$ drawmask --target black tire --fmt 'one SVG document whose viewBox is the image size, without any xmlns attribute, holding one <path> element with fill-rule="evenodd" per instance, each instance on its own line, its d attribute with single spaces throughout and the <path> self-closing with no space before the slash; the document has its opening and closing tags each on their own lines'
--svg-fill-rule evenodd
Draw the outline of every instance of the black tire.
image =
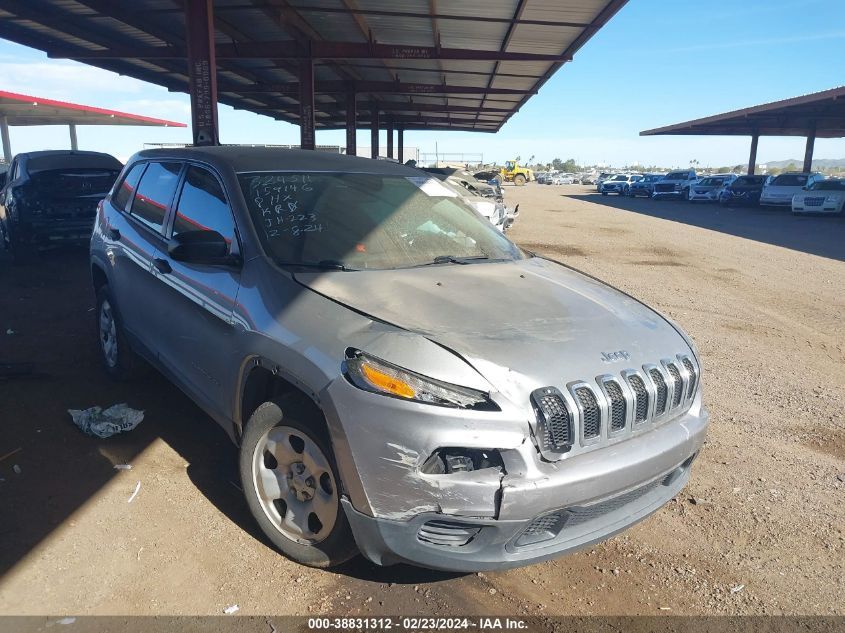
<svg viewBox="0 0 845 633">
<path fill-rule="evenodd" d="M 240 447 L 239 467 L 242 486 L 249 509 L 262 531 L 280 552 L 294 561 L 307 566 L 319 568 L 330 568 L 346 562 L 358 553 L 350 525 L 340 502 L 340 480 L 330 442 L 321 420 L 315 420 L 315 414 L 312 409 L 304 404 L 302 395 L 291 394 L 262 403 L 252 414 L 246 424 Z M 330 465 L 336 488 L 337 512 L 334 524 L 328 535 L 318 542 L 307 544 L 297 542 L 284 534 L 270 519 L 261 504 L 253 475 L 253 461 L 256 449 L 267 433 L 278 426 L 291 427 L 309 438 L 322 452 Z"/>
<path fill-rule="evenodd" d="M 524 175 L 520 174 L 518 174 L 514 176 L 513 181 L 516 186 L 522 186 L 526 183 L 526 179 Z"/>
<path fill-rule="evenodd" d="M 689 189 L 686 189 L 682 190 L 682 200 L 689 202 L 691 202 L 690 198 L 689 197 Z"/>
<path fill-rule="evenodd" d="M 107 284 L 97 290 L 96 297 L 95 324 L 101 361 L 106 372 L 114 379 L 123 381 L 135 378 L 143 365 L 142 359 L 134 352 L 126 337 L 115 301 Z M 114 325 L 113 333 L 108 334 L 109 338 L 113 335 L 116 352 L 116 356 L 112 360 L 106 352 L 108 342 L 104 340 L 103 321 L 105 317 L 104 310 L 107 306 Z"/>
</svg>

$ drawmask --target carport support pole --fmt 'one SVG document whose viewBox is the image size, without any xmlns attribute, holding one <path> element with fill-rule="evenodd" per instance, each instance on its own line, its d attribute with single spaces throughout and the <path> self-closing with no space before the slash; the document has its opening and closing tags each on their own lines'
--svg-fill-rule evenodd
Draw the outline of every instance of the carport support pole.
<svg viewBox="0 0 845 633">
<path fill-rule="evenodd" d="M 757 154 L 759 138 L 759 134 L 752 134 L 750 155 L 748 169 L 748 175 L 754 175 L 756 168 Z"/>
<path fill-rule="evenodd" d="M 374 107 L 372 111 L 371 134 L 371 158 L 377 159 L 379 155 L 379 111 L 377 107 Z"/>
<path fill-rule="evenodd" d="M 0 136 L 2 136 L 3 154 L 6 163 L 10 164 L 12 160 L 11 144 L 10 141 L 8 120 L 5 115 L 0 118 Z"/>
<path fill-rule="evenodd" d="M 356 121 L 357 123 L 357 110 L 356 93 L 352 91 L 347 93 L 346 114 L 346 154 L 350 156 L 357 156 Z"/>
<path fill-rule="evenodd" d="M 816 132 L 815 127 L 808 133 L 806 144 L 803 168 L 803 172 L 810 172 L 812 168 L 812 162 L 814 151 L 814 145 L 816 137 Z"/>
<path fill-rule="evenodd" d="M 193 141 L 194 145 L 219 145 L 217 105 L 217 73 L 215 53 L 215 33 L 212 0 L 185 0 L 186 32 Z"/>
<path fill-rule="evenodd" d="M 394 145 L 393 141 L 394 129 L 393 122 L 389 120 L 386 128 L 387 136 L 387 155 L 390 159 L 394 157 Z"/>
<path fill-rule="evenodd" d="M 75 124 L 69 124 L 69 131 L 71 146 L 71 150 L 78 151 L 78 144 L 76 126 Z"/>
<path fill-rule="evenodd" d="M 400 125 L 397 130 L 397 158 L 400 163 L 404 163 L 404 140 L 403 142 L 404 130 Z"/>
<path fill-rule="evenodd" d="M 300 67 L 300 145 L 301 149 L 311 150 L 315 150 L 315 129 L 314 88 L 314 68 L 313 59 L 306 59 L 301 62 Z"/>
</svg>

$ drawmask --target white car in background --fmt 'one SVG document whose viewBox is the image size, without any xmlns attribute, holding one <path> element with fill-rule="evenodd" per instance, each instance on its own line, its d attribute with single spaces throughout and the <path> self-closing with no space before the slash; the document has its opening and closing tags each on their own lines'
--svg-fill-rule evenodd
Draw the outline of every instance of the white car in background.
<svg viewBox="0 0 845 633">
<path fill-rule="evenodd" d="M 691 185 L 689 189 L 688 200 L 691 202 L 703 201 L 704 202 L 717 202 L 725 188 L 737 179 L 736 174 L 716 174 L 704 177 Z"/>
<path fill-rule="evenodd" d="M 627 196 L 629 191 L 630 185 L 643 179 L 642 174 L 616 174 L 601 183 L 599 190 L 603 196 L 613 193 Z"/>
<path fill-rule="evenodd" d="M 760 198 L 760 206 L 791 206 L 794 196 L 813 186 L 817 182 L 825 179 L 822 174 L 815 172 L 785 172 L 775 177 L 763 188 Z"/>
<path fill-rule="evenodd" d="M 798 214 L 822 213 L 827 214 L 842 214 L 845 207 L 845 179 L 830 179 L 817 181 L 806 190 L 794 195 L 792 199 L 792 214 Z"/>
</svg>

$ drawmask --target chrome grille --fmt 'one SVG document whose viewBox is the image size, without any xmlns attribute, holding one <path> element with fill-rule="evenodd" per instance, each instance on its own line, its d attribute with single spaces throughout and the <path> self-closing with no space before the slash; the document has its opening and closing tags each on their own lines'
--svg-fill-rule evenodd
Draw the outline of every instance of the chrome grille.
<svg viewBox="0 0 845 633">
<path fill-rule="evenodd" d="M 555 390 L 545 389 L 535 393 L 533 397 L 538 408 L 543 430 L 543 441 L 545 449 L 557 451 L 567 450 L 572 444 L 572 421 L 572 416 L 562 398 Z"/>
<path fill-rule="evenodd" d="M 590 439 L 599 436 L 601 428 L 601 413 L 595 395 L 591 389 L 587 387 L 580 387 L 575 389 L 575 393 L 579 400 L 583 411 L 583 438 Z"/>
<path fill-rule="evenodd" d="M 636 401 L 635 408 L 635 423 L 642 423 L 647 419 L 649 406 L 650 397 L 643 380 L 637 375 L 631 375 L 628 380 L 635 394 Z"/>
<path fill-rule="evenodd" d="M 610 402 L 610 431 L 618 431 L 624 429 L 626 424 L 627 410 L 627 404 L 624 395 L 620 386 L 615 380 L 609 380 L 604 383 L 605 390 Z"/>
<path fill-rule="evenodd" d="M 691 398 L 695 394 L 695 390 L 697 385 L 697 374 L 693 364 L 690 359 L 685 357 L 681 360 L 683 364 L 690 376 L 688 388 L 687 393 L 687 399 Z"/>
<path fill-rule="evenodd" d="M 666 367 L 673 381 L 674 387 L 672 402 L 672 408 L 675 408 L 679 406 L 683 397 L 683 381 L 679 371 L 674 363 L 668 363 Z"/>
<path fill-rule="evenodd" d="M 701 378 L 695 358 L 687 353 L 663 358 L 658 363 L 642 365 L 638 368 L 620 368 L 619 372 L 598 375 L 594 379 L 573 381 L 560 388 L 550 386 L 535 390 L 530 396 L 536 417 L 536 440 L 541 453 L 548 460 L 564 459 L 564 453 L 580 448 L 587 450 L 588 446 L 608 444 L 631 434 L 637 434 L 646 429 L 653 423 L 662 423 L 666 418 L 680 416 L 691 404 Z"/>
<path fill-rule="evenodd" d="M 655 415 L 662 415 L 666 410 L 668 392 L 668 388 L 663 376 L 659 370 L 653 367 L 649 372 L 651 378 L 655 385 L 657 395 L 656 402 Z"/>
</svg>

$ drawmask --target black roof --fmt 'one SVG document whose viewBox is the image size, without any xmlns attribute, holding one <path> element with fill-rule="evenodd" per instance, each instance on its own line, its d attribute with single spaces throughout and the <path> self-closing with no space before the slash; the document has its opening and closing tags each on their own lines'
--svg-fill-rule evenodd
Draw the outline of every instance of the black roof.
<svg viewBox="0 0 845 633">
<path fill-rule="evenodd" d="M 162 159 L 195 160 L 205 162 L 221 169 L 230 169 L 236 172 L 289 171 L 316 172 L 320 171 L 335 172 L 351 172 L 410 177 L 419 177 L 423 175 L 420 170 L 391 161 L 372 159 L 325 152 L 281 148 L 228 145 L 219 146 L 150 149 L 136 153 L 130 161 L 141 159 Z"/>
</svg>

